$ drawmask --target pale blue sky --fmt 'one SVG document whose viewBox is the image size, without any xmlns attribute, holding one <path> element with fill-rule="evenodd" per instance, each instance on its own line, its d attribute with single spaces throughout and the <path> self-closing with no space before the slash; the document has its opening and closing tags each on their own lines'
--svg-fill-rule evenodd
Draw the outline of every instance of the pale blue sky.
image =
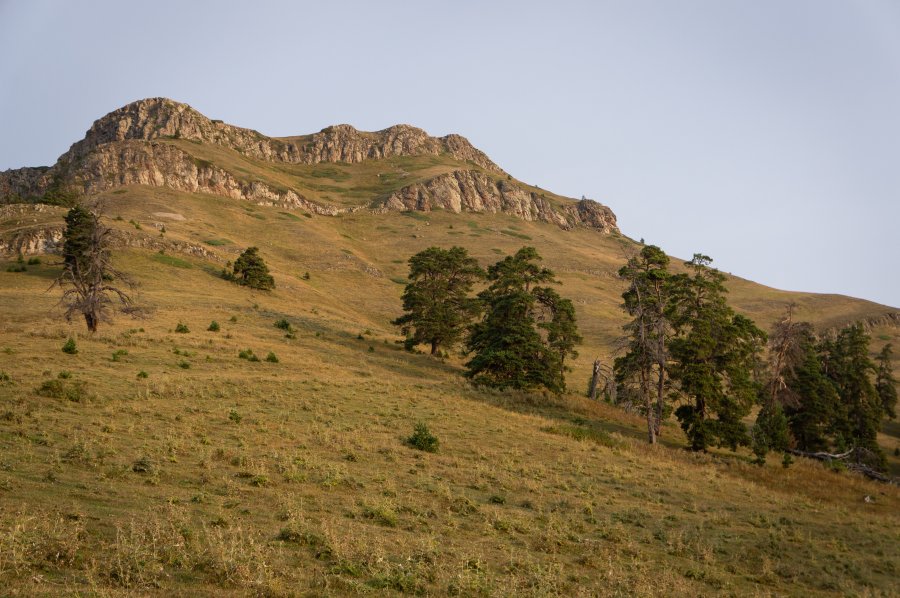
<svg viewBox="0 0 900 598">
<path fill-rule="evenodd" d="M 848 294 L 900 307 L 900 2 L 888 0 L 821 0 L 549 2 L 246 2 L 149 2 L 0 0 L 0 169 L 51 164 L 103 114 L 140 97 L 165 96 L 188 103 L 209 116 L 274 135 L 301 134 L 345 122 L 369 131 L 405 121 L 439 135 L 458 131 L 516 177 L 563 194 L 596 198 L 616 211 L 622 231 L 687 259 L 697 250 L 712 256 L 721 269 L 779 288 Z"/>
</svg>

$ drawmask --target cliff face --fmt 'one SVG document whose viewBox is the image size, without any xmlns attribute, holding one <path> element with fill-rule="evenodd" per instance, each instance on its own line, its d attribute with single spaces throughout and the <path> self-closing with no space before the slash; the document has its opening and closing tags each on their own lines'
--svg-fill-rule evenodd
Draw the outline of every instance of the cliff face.
<svg viewBox="0 0 900 598">
<path fill-rule="evenodd" d="M 527 191 L 513 184 L 496 180 L 483 173 L 466 170 L 460 170 L 433 178 L 425 182 L 410 185 L 390 195 L 379 207 L 383 210 L 413 210 L 426 211 L 438 208 L 458 213 L 467 212 L 508 213 L 527 221 L 540 221 L 554 223 L 566 229 L 578 226 L 593 228 L 605 232 L 617 230 L 615 217 L 610 209 L 594 201 L 585 199 L 558 207 L 537 193 Z"/>
<path fill-rule="evenodd" d="M 52 167 L 18 169 L 0 173 L 0 203 L 41 196 L 56 189 L 73 189 L 90 195 L 126 185 L 146 185 L 219 195 L 261 204 L 300 209 L 322 215 L 334 215 L 363 208 L 340 207 L 310 200 L 295 188 L 274 187 L 266 182 L 239 177 L 215 164 L 199 159 L 167 140 L 180 139 L 226 147 L 245 156 L 272 163 L 313 164 L 335 162 L 354 164 L 369 160 L 399 156 L 448 156 L 472 165 L 472 169 L 461 169 L 414 183 L 386 196 L 372 197 L 371 206 L 378 211 L 444 209 L 456 212 L 508 213 L 526 220 L 552 222 L 564 228 L 583 226 L 606 232 L 617 231 L 614 214 L 606 207 L 591 201 L 555 203 L 514 183 L 487 156 L 458 134 L 432 138 L 424 130 L 401 124 L 376 132 L 361 132 L 349 125 L 336 125 L 306 137 L 270 138 L 257 132 L 211 120 L 189 106 L 163 98 L 153 98 L 128 104 L 96 121 L 82 140 L 74 144 Z"/>
</svg>

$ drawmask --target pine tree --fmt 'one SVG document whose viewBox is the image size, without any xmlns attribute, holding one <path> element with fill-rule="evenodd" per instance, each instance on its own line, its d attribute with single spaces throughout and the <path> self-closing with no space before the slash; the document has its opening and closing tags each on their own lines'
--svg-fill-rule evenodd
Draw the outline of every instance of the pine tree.
<svg viewBox="0 0 900 598">
<path fill-rule="evenodd" d="M 474 282 L 486 276 L 475 259 L 470 257 L 464 248 L 456 247 L 446 250 L 436 247 L 431 247 L 409 258 L 409 282 L 406 286 L 402 297 L 405 314 L 391 322 L 408 335 L 406 345 L 408 349 L 423 343 L 429 344 L 431 354 L 435 356 L 442 347 L 450 347 L 459 340 L 467 327 L 479 311 L 478 301 L 469 297 Z"/>
<path fill-rule="evenodd" d="M 484 318 L 471 326 L 466 349 L 475 356 L 466 364 L 466 376 L 476 384 L 494 387 L 523 389 L 542 387 L 558 393 L 565 389 L 564 361 L 567 356 L 574 354 L 574 346 L 579 341 L 572 304 L 548 288 L 537 285 L 555 282 L 553 272 L 536 263 L 541 259 L 534 248 L 524 247 L 514 255 L 507 257 L 488 268 L 488 277 L 492 284 L 478 295 L 485 310 Z"/>
<path fill-rule="evenodd" d="M 693 450 L 704 450 L 712 444 L 736 449 L 738 445 L 747 445 L 750 440 L 742 420 L 749 412 L 760 390 L 753 376 L 765 335 L 750 319 L 734 313 L 725 301 L 724 275 L 708 266 L 712 260 L 706 256 L 696 253 L 693 260 L 685 264 L 693 271 L 693 276 L 679 275 L 673 278 L 673 293 L 677 299 L 672 312 L 677 335 L 669 344 L 672 359 L 671 376 L 678 384 L 679 393 L 688 401 L 674 411 L 688 437 Z"/>
<path fill-rule="evenodd" d="M 882 402 L 870 377 L 876 370 L 875 364 L 869 357 L 869 338 L 861 324 L 857 323 L 842 329 L 833 343 L 826 345 L 827 372 L 840 398 L 840 409 L 834 425 L 839 447 L 865 449 L 857 454 L 857 459 L 863 459 L 864 452 L 868 454 L 868 461 L 875 467 L 884 467 L 884 455 L 877 442 L 877 436 L 884 413 Z"/>
<path fill-rule="evenodd" d="M 123 312 L 134 314 L 138 311 L 128 293 L 113 284 L 117 279 L 129 286 L 133 286 L 124 274 L 113 268 L 110 247 L 110 230 L 101 223 L 99 215 L 78 204 L 70 209 L 65 218 L 66 226 L 63 236 L 63 270 L 52 286 L 59 286 L 64 289 L 60 303 L 66 308 L 65 316 L 68 321 L 78 313 L 84 318 L 87 328 L 92 333 L 96 331 L 101 321 L 108 320 L 111 306 L 117 302 Z"/>
<path fill-rule="evenodd" d="M 896 407 L 898 395 L 896 385 L 897 383 L 893 376 L 892 359 L 892 344 L 886 344 L 878 355 L 875 387 L 881 403 L 884 414 L 891 419 L 896 419 Z"/>
<path fill-rule="evenodd" d="M 825 451 L 830 448 L 832 434 L 840 405 L 837 392 L 825 372 L 820 354 L 811 326 L 805 325 L 800 329 L 798 344 L 800 355 L 795 366 L 785 377 L 785 385 L 788 391 L 784 396 L 789 397 L 783 403 L 794 445 L 799 450 L 809 452 Z"/>
<path fill-rule="evenodd" d="M 647 418 L 648 442 L 653 445 L 657 440 L 665 414 L 665 395 L 667 386 L 666 369 L 668 358 L 667 344 L 671 327 L 668 316 L 669 308 L 669 284 L 670 276 L 667 270 L 669 259 L 659 247 L 651 245 L 643 247 L 639 255 L 631 258 L 619 271 L 619 276 L 628 282 L 629 286 L 623 294 L 623 308 L 633 319 L 624 326 L 628 341 L 626 354 L 616 359 L 613 365 L 617 382 L 625 387 L 633 388 L 639 405 Z"/>
<path fill-rule="evenodd" d="M 263 259 L 260 255 L 257 247 L 250 247 L 243 252 L 234 263 L 230 274 L 226 273 L 226 277 L 231 279 L 240 284 L 258 290 L 270 290 L 275 288 L 274 278 L 269 273 L 268 267 Z"/>
</svg>

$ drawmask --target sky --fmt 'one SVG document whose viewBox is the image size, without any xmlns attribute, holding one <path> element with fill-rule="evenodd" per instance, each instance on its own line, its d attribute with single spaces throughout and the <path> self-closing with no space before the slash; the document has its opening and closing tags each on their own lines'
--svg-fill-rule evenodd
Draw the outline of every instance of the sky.
<svg viewBox="0 0 900 598">
<path fill-rule="evenodd" d="M 190 104 L 209 117 L 279 136 L 309 133 L 340 122 L 375 131 L 397 123 L 411 123 L 435 135 L 461 133 L 517 178 L 564 195 L 595 199 L 613 208 L 623 232 L 688 260 L 696 251 L 712 256 L 719 269 L 777 288 L 850 295 L 900 307 L 900 3 L 895 0 L 725 0 L 549 2 L 455 1 L 232 2 L 0 0 L 0 169 L 51 164 L 101 116 L 133 100 L 160 95 Z"/>
</svg>

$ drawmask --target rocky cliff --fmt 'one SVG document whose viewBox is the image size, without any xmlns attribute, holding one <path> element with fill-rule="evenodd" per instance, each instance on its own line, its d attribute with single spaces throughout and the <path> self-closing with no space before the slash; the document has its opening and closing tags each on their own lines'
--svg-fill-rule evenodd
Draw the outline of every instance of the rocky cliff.
<svg viewBox="0 0 900 598">
<path fill-rule="evenodd" d="M 274 163 L 311 164 L 342 162 L 350 164 L 398 156 L 449 156 L 467 167 L 414 183 L 381 197 L 373 196 L 369 206 L 380 211 L 445 209 L 457 212 L 465 211 L 513 214 L 526 220 L 551 222 L 565 228 L 584 226 L 606 232 L 617 231 L 614 215 L 608 208 L 590 200 L 555 202 L 525 189 L 459 134 L 432 138 L 424 130 L 401 124 L 376 132 L 361 132 L 349 125 L 337 125 L 308 136 L 271 138 L 257 132 L 210 119 L 189 106 L 160 97 L 130 103 L 96 121 L 82 140 L 74 144 L 53 167 L 26 168 L 0 173 L 0 202 L 10 203 L 26 198 L 40 198 L 64 188 L 91 195 L 126 185 L 146 185 L 219 195 L 266 205 L 298 209 L 321 215 L 332 215 L 364 208 L 336 206 L 308 199 L 299 189 L 272 185 L 261 180 L 238 176 L 218 165 L 195 157 L 170 140 L 178 139 L 221 146 L 257 160 Z"/>
</svg>

